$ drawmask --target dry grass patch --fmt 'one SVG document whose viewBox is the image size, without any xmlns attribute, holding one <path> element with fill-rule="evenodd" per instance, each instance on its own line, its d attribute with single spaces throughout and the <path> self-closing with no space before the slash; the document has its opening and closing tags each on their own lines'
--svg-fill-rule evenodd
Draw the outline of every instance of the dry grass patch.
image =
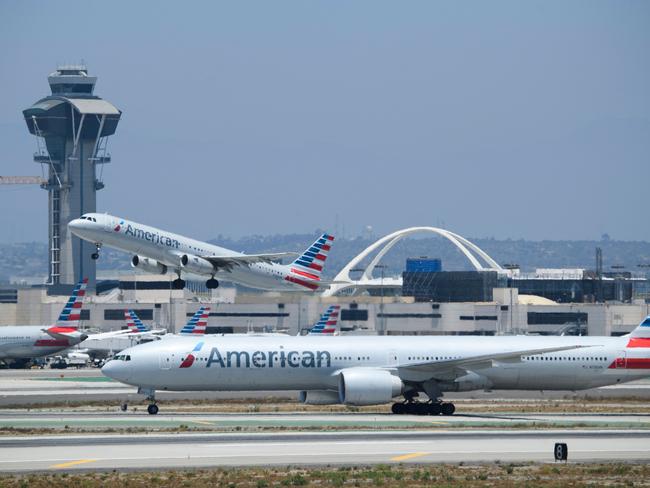
<svg viewBox="0 0 650 488">
<path fill-rule="evenodd" d="M 369 487 L 373 486 L 421 488 L 433 486 L 490 487 L 512 487 L 516 486 L 537 487 L 650 486 L 650 466 L 643 464 L 503 464 L 498 463 L 478 465 L 449 464 L 433 465 L 384 465 L 349 467 L 332 467 L 296 468 L 288 467 L 266 468 L 235 468 L 125 472 L 116 471 L 73 473 L 50 473 L 0 476 L 0 488 L 47 488 L 64 487 L 68 488 L 101 486 L 109 488 L 166 486 L 183 487 L 252 487 L 257 488 L 303 486 L 312 487 Z"/>
</svg>

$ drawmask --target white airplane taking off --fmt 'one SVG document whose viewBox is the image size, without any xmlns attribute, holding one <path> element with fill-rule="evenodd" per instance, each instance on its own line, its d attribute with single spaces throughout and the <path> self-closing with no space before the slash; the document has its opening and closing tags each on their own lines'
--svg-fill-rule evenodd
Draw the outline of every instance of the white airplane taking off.
<svg viewBox="0 0 650 488">
<path fill-rule="evenodd" d="M 180 337 L 137 346 L 121 351 L 119 359 L 108 362 L 101 370 L 106 376 L 137 387 L 150 401 L 148 412 L 155 415 L 158 411 L 155 399 L 155 390 L 189 391 L 206 390 L 236 391 L 249 390 L 302 390 L 300 398 L 306 404 L 370 405 L 387 403 L 403 394 L 405 401 L 393 404 L 392 413 L 439 414 L 452 415 L 455 410 L 453 403 L 442 403 L 443 392 L 485 389 L 551 390 L 578 390 L 617 384 L 650 376 L 650 315 L 630 335 L 622 337 L 520 336 L 469 337 L 465 336 L 373 336 L 227 336 Z M 420 391 L 426 393 L 431 402 L 414 402 Z"/>
<path fill-rule="evenodd" d="M 68 226 L 73 234 L 96 245 L 98 251 L 92 255 L 94 259 L 98 259 L 101 246 L 105 245 L 133 254 L 131 263 L 133 267 L 154 273 L 164 274 L 171 270 L 179 276 L 173 283 L 175 289 L 183 289 L 186 283 L 181 277 L 182 273 L 190 273 L 209 277 L 205 284 L 210 289 L 219 287 L 218 277 L 228 281 L 259 289 L 278 291 L 314 291 L 328 288 L 329 284 L 321 280 L 322 270 L 334 237 L 325 233 L 288 266 L 273 261 L 288 257 L 295 257 L 299 253 L 286 253 L 244 254 L 106 214 L 88 213 L 70 222 Z"/>
</svg>

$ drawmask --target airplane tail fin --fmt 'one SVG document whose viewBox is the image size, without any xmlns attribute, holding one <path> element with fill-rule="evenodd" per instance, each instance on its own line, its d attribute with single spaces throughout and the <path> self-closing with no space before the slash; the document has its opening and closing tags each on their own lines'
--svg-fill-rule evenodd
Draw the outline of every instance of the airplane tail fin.
<svg viewBox="0 0 650 488">
<path fill-rule="evenodd" d="M 340 309 L 340 305 L 330 305 L 327 309 L 321 316 L 320 320 L 309 330 L 308 335 L 339 335 L 340 331 L 338 324 Z"/>
<path fill-rule="evenodd" d="M 207 320 L 209 315 L 210 307 L 201 306 L 179 333 L 184 334 L 205 334 L 207 326 Z"/>
<path fill-rule="evenodd" d="M 324 264 L 333 243 L 334 237 L 328 234 L 323 234 L 295 260 L 290 264 L 291 273 L 287 278 L 288 280 L 316 290 L 320 286 L 316 282 L 320 281 Z"/>
<path fill-rule="evenodd" d="M 650 314 L 629 334 L 630 337 L 637 338 L 650 338 Z"/>
<path fill-rule="evenodd" d="M 88 278 L 84 278 L 77 284 L 58 318 L 56 325 L 60 327 L 71 327 L 78 328 L 81 316 L 81 312 L 88 282 Z"/>
<path fill-rule="evenodd" d="M 150 329 L 146 326 L 142 322 L 134 310 L 125 310 L 125 318 L 128 328 L 130 332 L 137 333 L 148 332 Z"/>
</svg>

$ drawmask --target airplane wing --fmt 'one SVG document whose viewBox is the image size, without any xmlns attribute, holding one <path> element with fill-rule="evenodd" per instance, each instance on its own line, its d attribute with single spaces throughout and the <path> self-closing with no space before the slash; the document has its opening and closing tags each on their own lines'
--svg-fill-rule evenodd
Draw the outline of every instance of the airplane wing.
<svg viewBox="0 0 650 488">
<path fill-rule="evenodd" d="M 199 256 L 213 264 L 218 269 L 230 270 L 236 266 L 247 266 L 256 263 L 269 263 L 273 261 L 288 257 L 295 257 L 299 253 L 287 252 L 282 252 L 280 253 L 248 254 L 244 255 L 228 256 Z"/>
<path fill-rule="evenodd" d="M 131 332 L 127 329 L 121 329 L 121 330 L 105 332 L 101 333 L 93 333 L 88 335 L 89 340 L 90 339 L 97 339 L 99 340 L 113 337 L 117 337 L 125 335 Z"/>
<path fill-rule="evenodd" d="M 491 367 L 496 363 L 520 362 L 522 357 L 564 351 L 579 349 L 586 347 L 597 347 L 593 346 L 570 345 L 572 346 L 566 346 L 532 349 L 518 350 L 492 354 L 474 356 L 456 359 L 437 361 L 422 362 L 398 366 L 399 374 L 402 379 L 410 379 L 416 381 L 420 381 L 433 378 L 438 379 L 454 379 L 467 373 L 467 371 Z"/>
</svg>

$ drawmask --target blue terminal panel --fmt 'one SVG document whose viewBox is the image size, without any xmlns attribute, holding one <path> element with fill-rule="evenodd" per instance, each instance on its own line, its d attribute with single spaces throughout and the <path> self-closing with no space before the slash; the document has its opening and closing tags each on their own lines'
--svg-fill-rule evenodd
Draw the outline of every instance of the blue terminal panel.
<svg viewBox="0 0 650 488">
<path fill-rule="evenodd" d="M 438 272 L 442 271 L 441 260 L 437 258 L 433 259 L 431 258 L 408 258 L 406 262 L 406 272 Z"/>
</svg>

